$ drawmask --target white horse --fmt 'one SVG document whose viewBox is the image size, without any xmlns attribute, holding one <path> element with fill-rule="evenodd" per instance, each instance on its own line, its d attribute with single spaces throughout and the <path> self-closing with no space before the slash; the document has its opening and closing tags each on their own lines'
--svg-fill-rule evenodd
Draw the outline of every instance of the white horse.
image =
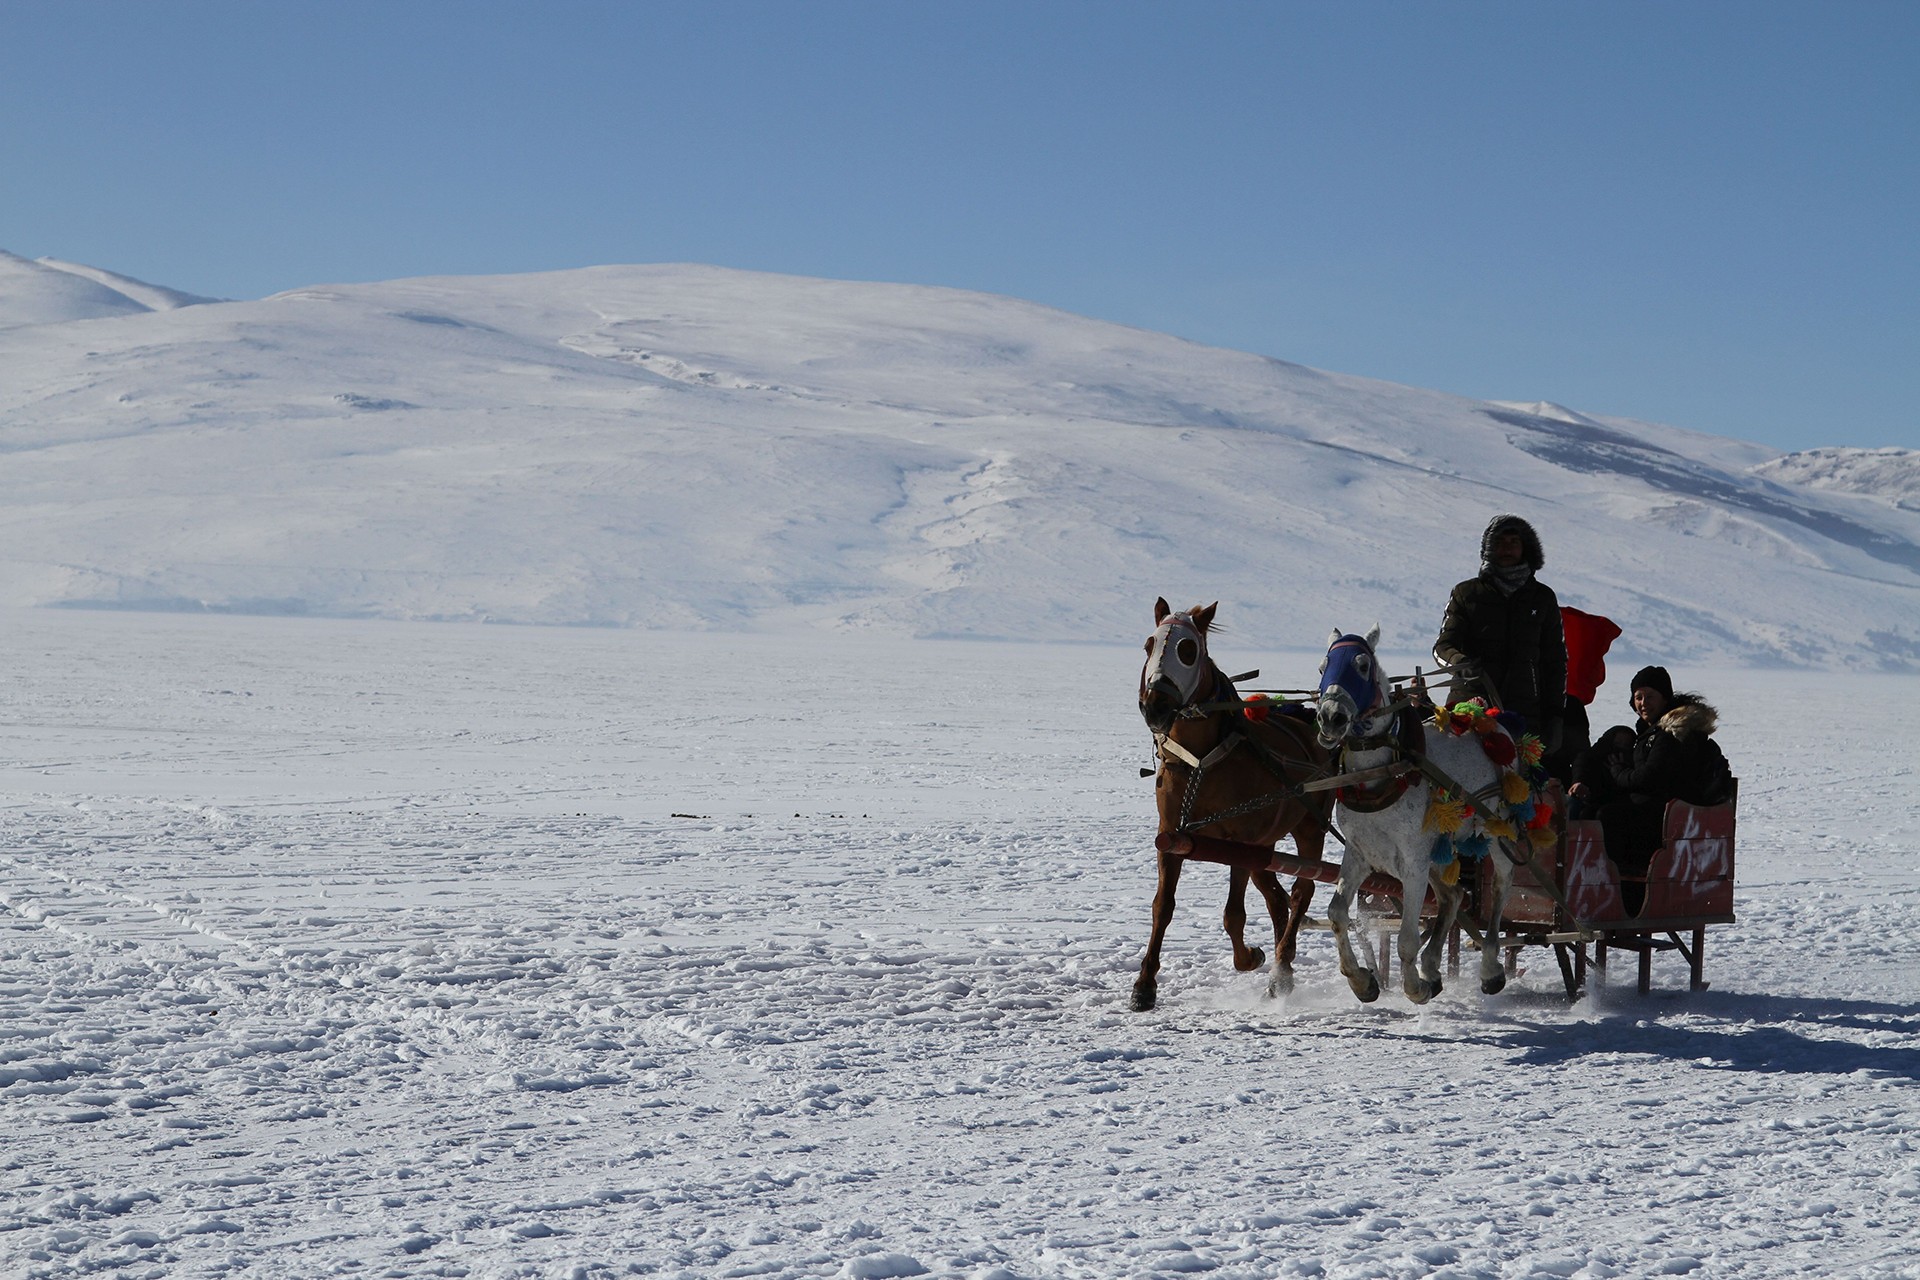
<svg viewBox="0 0 1920 1280">
<path fill-rule="evenodd" d="M 1428 731 L 1418 752 L 1432 767 L 1431 771 L 1408 771 L 1361 787 L 1340 789 L 1335 823 L 1346 839 L 1340 881 L 1327 913 L 1336 937 L 1342 973 L 1363 1003 L 1379 998 L 1380 984 L 1370 941 L 1362 934 L 1359 956 L 1351 941 L 1353 903 L 1367 876 L 1376 870 L 1399 881 L 1403 890 L 1399 941 L 1405 994 L 1416 1004 L 1424 1004 L 1442 989 L 1439 965 L 1442 943 L 1453 926 L 1465 888 L 1432 860 L 1437 838 L 1426 822 L 1437 774 L 1468 793 L 1474 814 L 1455 836 L 1478 845 L 1489 813 L 1505 814 L 1500 795 L 1503 772 L 1475 736 Z M 1376 626 L 1365 636 L 1332 634 L 1320 686 L 1317 715 L 1321 744 L 1340 753 L 1336 768 L 1341 774 L 1395 765 L 1416 765 L 1402 732 L 1406 717 L 1422 714 L 1405 703 L 1394 703 L 1374 652 L 1380 629 Z M 1490 995 L 1501 990 L 1506 980 L 1496 939 L 1514 862 L 1508 848 L 1493 840 L 1494 901 L 1489 917 L 1494 923 L 1481 949 L 1481 989 Z M 1435 925 L 1422 948 L 1419 926 L 1426 889 L 1431 887 L 1439 910 Z"/>
</svg>

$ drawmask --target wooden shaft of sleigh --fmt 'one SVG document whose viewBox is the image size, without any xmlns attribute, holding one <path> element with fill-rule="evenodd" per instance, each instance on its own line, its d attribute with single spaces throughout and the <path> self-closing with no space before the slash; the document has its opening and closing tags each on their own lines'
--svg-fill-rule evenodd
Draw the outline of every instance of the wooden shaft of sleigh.
<svg viewBox="0 0 1920 1280">
<path fill-rule="evenodd" d="M 1337 883 L 1340 875 L 1340 863 L 1308 859 L 1259 845 L 1183 833 L 1160 833 L 1154 841 L 1159 852 L 1190 859 L 1302 877 L 1329 884 Z M 1401 899 L 1403 892 L 1400 881 L 1380 873 L 1374 873 L 1362 883 L 1362 892 Z"/>
</svg>

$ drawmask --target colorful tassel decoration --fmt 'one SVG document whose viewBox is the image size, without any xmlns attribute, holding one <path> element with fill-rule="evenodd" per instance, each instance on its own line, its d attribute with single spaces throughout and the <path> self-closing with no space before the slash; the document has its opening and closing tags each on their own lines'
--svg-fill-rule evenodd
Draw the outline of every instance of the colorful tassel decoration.
<svg viewBox="0 0 1920 1280">
<path fill-rule="evenodd" d="M 1430 796 L 1423 822 L 1423 830 L 1449 835 L 1459 830 L 1467 820 L 1469 809 L 1456 795 L 1437 786 Z"/>
<path fill-rule="evenodd" d="M 1503 733 L 1483 730 L 1480 741 L 1483 749 L 1488 758 L 1503 769 L 1512 765 L 1515 759 L 1516 749 L 1513 740 Z"/>
<path fill-rule="evenodd" d="M 1533 812 L 1526 825 L 1531 829 L 1544 828 L 1550 824 L 1554 816 L 1554 807 L 1550 796 L 1547 792 L 1537 795 L 1533 804 Z"/>
<path fill-rule="evenodd" d="M 1527 800 L 1530 790 L 1525 779 L 1515 772 L 1506 770 L 1501 777 L 1501 795 L 1509 806 L 1517 805 Z"/>
</svg>

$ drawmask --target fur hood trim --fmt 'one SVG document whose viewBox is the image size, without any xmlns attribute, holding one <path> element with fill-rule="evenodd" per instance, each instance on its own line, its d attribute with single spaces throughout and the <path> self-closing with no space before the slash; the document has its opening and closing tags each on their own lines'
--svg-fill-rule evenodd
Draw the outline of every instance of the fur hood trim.
<svg viewBox="0 0 1920 1280">
<path fill-rule="evenodd" d="M 1717 727 L 1717 713 L 1714 707 L 1701 699 L 1686 700 L 1663 714 L 1659 722 L 1659 727 L 1679 739 L 1685 739 L 1696 734 L 1711 736 Z"/>
<path fill-rule="evenodd" d="M 1527 521 L 1516 515 L 1504 514 L 1495 517 L 1486 527 L 1483 533 L 1480 550 L 1482 565 L 1491 565 L 1494 539 L 1499 532 L 1511 530 L 1521 536 L 1523 548 L 1523 563 L 1536 572 L 1544 566 L 1544 555 L 1540 540 L 1535 530 Z"/>
</svg>

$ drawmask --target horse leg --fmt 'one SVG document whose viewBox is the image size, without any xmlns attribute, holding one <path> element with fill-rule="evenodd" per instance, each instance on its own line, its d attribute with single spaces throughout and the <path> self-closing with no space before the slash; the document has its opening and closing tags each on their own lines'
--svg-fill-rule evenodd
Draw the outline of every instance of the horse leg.
<svg viewBox="0 0 1920 1280">
<path fill-rule="evenodd" d="M 1423 948 L 1420 959 L 1421 970 L 1424 976 L 1434 981 L 1436 994 L 1441 986 L 1440 961 L 1443 946 L 1452 933 L 1463 896 L 1459 884 L 1445 885 L 1436 881 L 1433 885 L 1438 909 L 1433 929 Z"/>
<path fill-rule="evenodd" d="M 1497 994 L 1505 987 L 1507 976 L 1501 957 L 1500 933 L 1505 901 L 1511 881 L 1513 862 L 1502 841 L 1499 853 L 1487 855 L 1497 860 L 1493 862 L 1493 892 L 1485 937 L 1483 941 L 1480 965 L 1480 977 L 1483 993 L 1490 995 Z M 1499 859 L 1505 859 L 1504 865 Z"/>
<path fill-rule="evenodd" d="M 1358 999 L 1368 1004 L 1378 999 L 1381 985 L 1371 958 L 1370 942 L 1362 935 L 1359 946 L 1368 960 L 1364 965 L 1356 954 L 1352 939 L 1352 908 L 1367 870 L 1365 861 L 1350 842 L 1342 866 L 1341 877 L 1327 912 L 1335 937 L 1342 972 Z"/>
<path fill-rule="evenodd" d="M 1281 955 L 1290 968 L 1295 956 L 1299 933 L 1306 919 L 1306 913 L 1316 891 L 1316 883 L 1309 878 L 1299 877 L 1288 895 L 1290 915 L 1282 946 Z"/>
<path fill-rule="evenodd" d="M 1267 988 L 1270 996 L 1291 992 L 1293 985 L 1291 954 L 1292 926 L 1288 900 L 1280 885 L 1278 878 L 1270 871 L 1253 871 L 1252 879 L 1265 901 L 1273 924 L 1275 936 L 1275 966 Z"/>
<path fill-rule="evenodd" d="M 1427 1003 L 1441 990 L 1441 984 L 1437 977 L 1429 977 L 1422 973 L 1420 919 L 1426 891 L 1426 873 L 1404 868 L 1401 918 L 1398 943 L 1402 964 L 1403 989 L 1409 1000 L 1417 1005 Z"/>
<path fill-rule="evenodd" d="M 1403 912 L 1401 940 L 1404 967 L 1403 980 L 1409 998 L 1416 1003 L 1424 1003 L 1440 993 L 1444 986 L 1439 967 L 1441 950 L 1452 929 L 1462 895 L 1458 886 L 1443 883 L 1428 864 L 1428 882 L 1436 900 L 1436 914 L 1431 929 L 1423 932 L 1418 927 L 1418 911 Z M 1416 873 L 1409 867 L 1410 881 Z"/>
<path fill-rule="evenodd" d="M 1132 989 L 1131 1008 L 1135 1011 L 1151 1010 L 1157 1002 L 1157 974 L 1159 970 L 1161 946 L 1174 912 L 1176 890 L 1184 859 L 1170 854 L 1160 854 L 1158 865 L 1158 885 L 1153 905 L 1153 918 L 1151 935 L 1138 977 Z"/>
<path fill-rule="evenodd" d="M 1232 943 L 1235 971 L 1248 972 L 1258 969 L 1265 961 L 1265 952 L 1258 947 L 1248 947 L 1244 935 L 1247 915 L 1245 905 L 1245 890 L 1251 871 L 1247 868 L 1233 865 L 1230 869 L 1229 893 L 1223 916 L 1223 925 Z"/>
<path fill-rule="evenodd" d="M 1295 956 L 1299 932 L 1316 889 L 1316 882 L 1306 877 L 1298 877 L 1289 896 L 1290 915 L 1285 934 L 1279 944 L 1280 961 L 1290 970 Z M 1320 861 L 1324 853 L 1325 815 L 1309 813 L 1306 819 L 1296 825 L 1293 836 L 1298 855 L 1305 860 Z"/>
</svg>

